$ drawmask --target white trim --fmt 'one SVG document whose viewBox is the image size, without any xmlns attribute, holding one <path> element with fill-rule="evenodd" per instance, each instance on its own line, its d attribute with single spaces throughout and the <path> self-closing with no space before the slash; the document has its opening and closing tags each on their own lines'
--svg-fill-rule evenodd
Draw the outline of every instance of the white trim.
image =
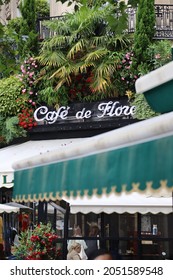
<svg viewBox="0 0 173 280">
<path fill-rule="evenodd" d="M 136 80 L 135 86 L 136 92 L 137 93 L 143 93 L 148 91 L 165 83 L 169 81 L 173 80 L 173 61 L 171 61 L 171 62 L 143 76 Z"/>
<path fill-rule="evenodd" d="M 19 207 L 9 206 L 5 204 L 0 204 L 0 213 L 10 213 L 15 212 L 15 213 L 19 212 L 20 209 L 18 208 Z"/>
<path fill-rule="evenodd" d="M 77 197 L 73 199 L 64 197 L 63 199 L 70 203 L 70 213 L 75 214 L 81 212 L 85 214 L 92 212 L 98 214 L 102 212 L 109 214 L 115 212 L 121 214 L 127 212 L 132 214 L 137 212 L 142 214 L 151 213 L 155 214 L 160 213 L 168 214 L 172 212 L 172 197 L 154 197 L 148 196 L 145 192 L 144 194 L 137 192 L 132 192 L 128 194 L 123 192 L 119 196 L 118 194 L 104 195 L 104 194 L 99 198 L 93 195 L 91 198 L 85 197 L 81 198 Z"/>
</svg>

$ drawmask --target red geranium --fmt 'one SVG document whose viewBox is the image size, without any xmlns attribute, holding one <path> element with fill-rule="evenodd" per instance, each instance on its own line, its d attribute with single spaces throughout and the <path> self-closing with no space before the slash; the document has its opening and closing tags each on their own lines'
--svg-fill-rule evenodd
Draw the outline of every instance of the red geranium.
<svg viewBox="0 0 173 280">
<path fill-rule="evenodd" d="M 51 229 L 51 225 L 49 224 L 45 225 L 41 224 L 39 226 L 35 227 L 35 228 L 32 232 L 28 231 L 24 233 L 21 235 L 20 244 L 19 246 L 15 248 L 15 255 L 17 259 L 36 260 L 40 260 L 44 259 L 46 260 L 61 259 L 62 254 L 61 249 L 57 243 L 58 235 Z"/>
</svg>

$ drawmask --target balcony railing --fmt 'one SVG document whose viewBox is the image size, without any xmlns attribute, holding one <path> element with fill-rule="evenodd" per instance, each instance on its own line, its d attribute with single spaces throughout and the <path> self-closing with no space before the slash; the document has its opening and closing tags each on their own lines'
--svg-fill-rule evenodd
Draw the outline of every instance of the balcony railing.
<svg viewBox="0 0 173 280">
<path fill-rule="evenodd" d="M 154 38 L 157 39 L 173 39 L 173 5 L 155 5 L 156 23 L 155 28 L 156 30 Z M 51 32 L 49 28 L 45 27 L 43 23 L 46 20 L 52 20 L 56 19 L 61 20 L 64 18 L 62 16 L 56 17 L 42 18 L 38 19 L 38 31 L 40 40 L 44 39 L 49 38 L 56 34 L 55 32 Z M 136 25 L 136 15 L 137 9 L 130 7 L 127 8 L 128 20 L 128 33 L 134 33 Z"/>
</svg>

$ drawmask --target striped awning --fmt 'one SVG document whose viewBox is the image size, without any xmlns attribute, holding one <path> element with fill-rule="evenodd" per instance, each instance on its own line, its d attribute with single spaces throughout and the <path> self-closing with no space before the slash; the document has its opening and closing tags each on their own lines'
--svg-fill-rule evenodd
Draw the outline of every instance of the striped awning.
<svg viewBox="0 0 173 280">
<path fill-rule="evenodd" d="M 151 191 L 155 194 L 160 193 L 164 196 L 165 193 L 172 193 L 173 185 L 173 113 L 171 112 L 151 119 L 142 121 L 131 125 L 92 137 L 68 147 L 64 150 L 53 151 L 49 153 L 18 162 L 12 166 L 15 168 L 14 181 L 14 192 L 13 197 L 15 201 L 33 201 L 54 200 L 64 198 L 70 198 L 96 195 L 97 196 L 102 196 L 102 194 L 106 194 L 136 191 Z"/>
</svg>

